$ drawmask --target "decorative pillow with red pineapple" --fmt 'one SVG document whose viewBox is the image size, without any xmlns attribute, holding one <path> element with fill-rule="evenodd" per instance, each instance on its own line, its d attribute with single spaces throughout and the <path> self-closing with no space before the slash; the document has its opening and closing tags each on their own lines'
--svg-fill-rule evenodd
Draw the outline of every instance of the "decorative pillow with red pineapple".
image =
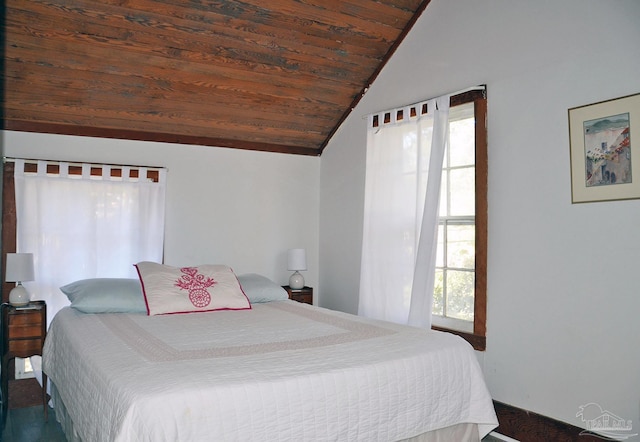
<svg viewBox="0 0 640 442">
<path fill-rule="evenodd" d="M 147 261 L 136 264 L 147 308 L 147 314 L 152 315 L 220 310 L 234 310 L 251 309 L 250 303 L 243 291 L 236 276 L 231 268 L 225 265 L 202 265 L 194 267 L 174 267 Z"/>
</svg>

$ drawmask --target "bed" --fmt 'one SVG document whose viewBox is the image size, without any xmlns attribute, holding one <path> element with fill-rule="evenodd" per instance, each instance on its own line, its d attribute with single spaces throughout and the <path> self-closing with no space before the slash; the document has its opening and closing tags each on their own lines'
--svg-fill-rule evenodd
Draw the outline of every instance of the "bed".
<svg viewBox="0 0 640 442">
<path fill-rule="evenodd" d="M 451 334 L 377 321 L 287 300 L 285 295 L 267 296 L 248 297 L 250 308 L 227 308 L 183 314 L 150 314 L 130 308 L 83 308 L 78 301 L 58 312 L 50 325 L 43 353 L 43 369 L 51 380 L 55 413 L 69 440 L 102 441 L 336 441 L 478 440 L 498 425 L 496 415 L 474 352 L 464 340 Z M 250 292 L 250 282 L 240 277 L 243 292 Z"/>
</svg>

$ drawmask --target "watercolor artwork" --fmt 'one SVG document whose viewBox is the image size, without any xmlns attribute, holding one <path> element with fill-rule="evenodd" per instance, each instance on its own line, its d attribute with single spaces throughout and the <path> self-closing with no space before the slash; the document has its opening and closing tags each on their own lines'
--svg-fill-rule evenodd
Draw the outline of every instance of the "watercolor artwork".
<svg viewBox="0 0 640 442">
<path fill-rule="evenodd" d="M 616 115 L 583 122 L 585 147 L 586 187 L 632 183 L 630 125 L 629 112 Z"/>
</svg>

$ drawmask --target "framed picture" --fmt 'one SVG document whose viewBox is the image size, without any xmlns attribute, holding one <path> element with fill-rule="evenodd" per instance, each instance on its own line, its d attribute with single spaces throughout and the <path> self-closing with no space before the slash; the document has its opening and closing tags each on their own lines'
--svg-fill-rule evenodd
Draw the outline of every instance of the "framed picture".
<svg viewBox="0 0 640 442">
<path fill-rule="evenodd" d="M 640 198 L 640 93 L 597 103 L 568 109 L 569 124 L 572 196 L 572 203 L 633 199 Z"/>
</svg>

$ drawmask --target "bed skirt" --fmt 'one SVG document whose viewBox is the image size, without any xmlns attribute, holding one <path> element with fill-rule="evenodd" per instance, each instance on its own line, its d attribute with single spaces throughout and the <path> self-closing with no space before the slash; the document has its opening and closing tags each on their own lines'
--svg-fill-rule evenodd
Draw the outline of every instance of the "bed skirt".
<svg viewBox="0 0 640 442">
<path fill-rule="evenodd" d="M 397 442 L 449 442 L 453 440 L 463 442 L 480 442 L 478 429 L 476 424 L 468 423 L 463 423 L 440 429 L 427 432 L 417 436 Z M 68 442 L 83 442 L 76 432 L 75 432 L 72 419 L 68 414 L 65 406 L 55 386 L 51 381 L 50 386 L 51 400 L 54 410 L 56 419 L 60 424 L 66 437 Z"/>
<path fill-rule="evenodd" d="M 480 440 L 478 428 L 477 424 L 466 423 L 459 424 L 444 428 L 430 431 L 414 437 L 398 442 L 448 442 L 452 441 L 469 442 L 479 442 Z"/>
<path fill-rule="evenodd" d="M 68 442 L 83 442 L 74 429 L 73 422 L 67 411 L 67 410 L 63 402 L 58 393 L 58 391 L 53 382 L 49 382 L 50 393 L 51 399 L 50 404 L 53 408 L 56 420 L 59 422 Z"/>
</svg>

